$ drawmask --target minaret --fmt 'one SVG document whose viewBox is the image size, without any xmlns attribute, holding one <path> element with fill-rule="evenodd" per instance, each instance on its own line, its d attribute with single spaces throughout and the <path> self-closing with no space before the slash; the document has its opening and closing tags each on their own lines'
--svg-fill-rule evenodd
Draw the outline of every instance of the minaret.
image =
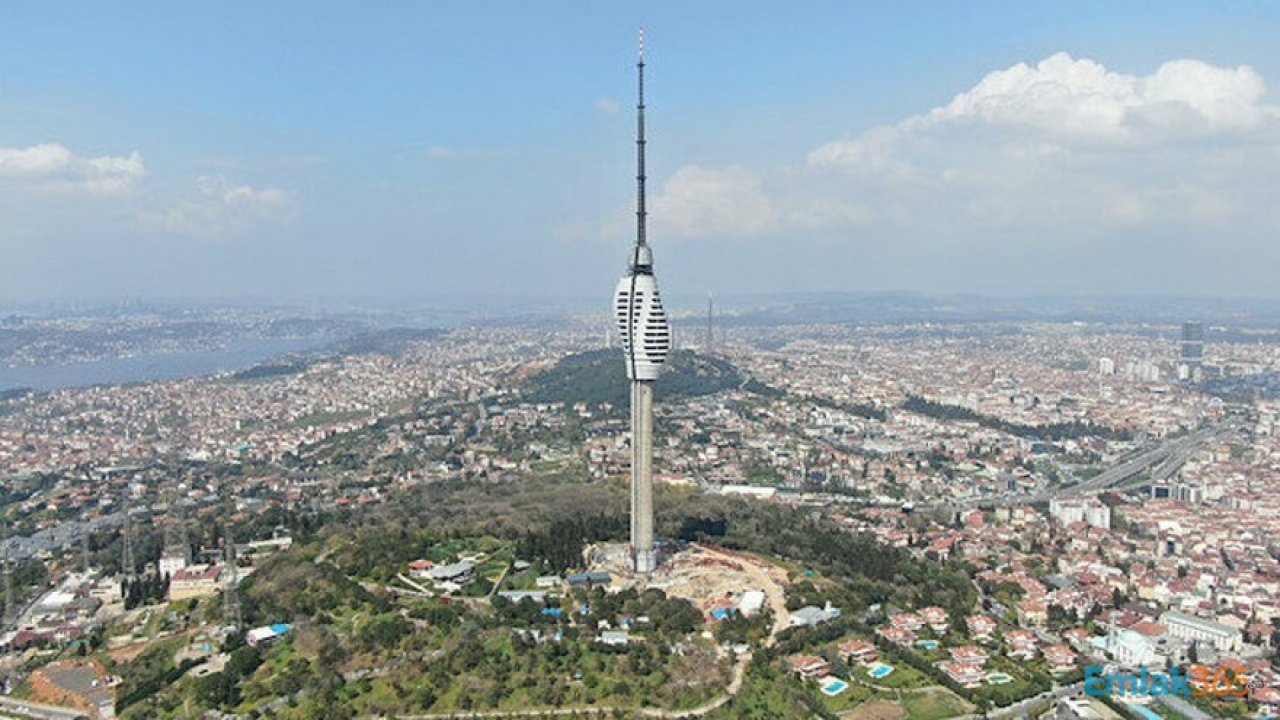
<svg viewBox="0 0 1280 720">
<path fill-rule="evenodd" d="M 654 273 L 652 252 L 646 239 L 644 88 L 643 28 L 640 29 L 638 58 L 636 242 L 628 255 L 628 269 L 616 287 L 614 310 L 631 387 L 632 468 L 630 508 L 631 512 L 631 548 L 634 571 L 645 574 L 654 570 L 652 484 L 653 386 L 671 349 L 671 329 L 662 306 Z"/>
</svg>

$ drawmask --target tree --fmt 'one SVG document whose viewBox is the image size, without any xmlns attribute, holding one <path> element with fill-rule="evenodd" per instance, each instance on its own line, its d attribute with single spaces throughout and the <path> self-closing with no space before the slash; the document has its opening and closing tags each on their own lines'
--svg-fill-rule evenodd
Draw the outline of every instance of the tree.
<svg viewBox="0 0 1280 720">
<path fill-rule="evenodd" d="M 411 631 L 411 625 L 396 613 L 385 613 L 370 618 L 361 629 L 359 633 L 360 642 L 370 649 L 393 647 L 405 636 Z"/>
<path fill-rule="evenodd" d="M 216 672 L 197 679 L 195 685 L 195 692 L 197 700 L 205 707 L 216 708 L 235 704 L 238 700 L 238 693 L 235 681 L 224 672 Z"/>
</svg>

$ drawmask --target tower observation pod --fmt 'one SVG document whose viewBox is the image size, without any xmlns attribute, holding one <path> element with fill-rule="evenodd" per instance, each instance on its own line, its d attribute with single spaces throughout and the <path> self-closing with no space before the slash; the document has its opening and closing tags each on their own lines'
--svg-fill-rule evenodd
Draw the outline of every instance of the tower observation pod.
<svg viewBox="0 0 1280 720">
<path fill-rule="evenodd" d="M 630 491 L 630 528 L 631 550 L 634 572 L 646 574 L 654 570 L 652 485 L 653 383 L 659 375 L 671 351 L 671 329 L 661 302 L 654 270 L 652 252 L 646 237 L 644 86 L 644 67 L 643 28 L 640 29 L 638 59 L 636 240 L 628 255 L 627 269 L 617 286 L 614 297 L 614 314 L 623 348 L 627 374 L 630 381 L 632 448 L 632 473 Z"/>
</svg>

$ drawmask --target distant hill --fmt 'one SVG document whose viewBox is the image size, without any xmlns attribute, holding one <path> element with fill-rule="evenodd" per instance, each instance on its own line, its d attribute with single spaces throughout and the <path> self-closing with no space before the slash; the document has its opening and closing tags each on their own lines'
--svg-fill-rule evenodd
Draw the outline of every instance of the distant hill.
<svg viewBox="0 0 1280 720">
<path fill-rule="evenodd" d="M 444 333 L 442 329 L 429 328 L 425 329 L 400 327 L 368 332 L 339 340 L 319 350 L 316 354 L 325 355 L 344 355 L 375 354 L 394 355 L 401 353 L 413 343 L 436 339 Z"/>
<path fill-rule="evenodd" d="M 18 387 L 20 388 L 15 388 L 0 390 L 0 401 L 4 401 L 23 397 L 34 392 L 34 390 L 28 387 Z"/>
<path fill-rule="evenodd" d="M 629 390 L 622 353 L 619 349 L 600 349 L 567 356 L 554 366 L 530 377 L 526 382 L 524 397 L 528 402 L 545 403 L 557 402 L 598 404 L 607 402 L 624 408 L 629 402 Z M 656 399 L 703 396 L 741 387 L 759 394 L 777 394 L 777 390 L 749 379 L 728 361 L 697 354 L 689 349 L 673 353 L 665 370 L 656 382 L 655 395 Z"/>
<path fill-rule="evenodd" d="M 230 377 L 234 380 L 241 381 L 257 380 L 301 373 L 307 369 L 308 363 L 301 359 L 294 358 L 277 361 L 265 362 L 237 372 Z"/>
</svg>

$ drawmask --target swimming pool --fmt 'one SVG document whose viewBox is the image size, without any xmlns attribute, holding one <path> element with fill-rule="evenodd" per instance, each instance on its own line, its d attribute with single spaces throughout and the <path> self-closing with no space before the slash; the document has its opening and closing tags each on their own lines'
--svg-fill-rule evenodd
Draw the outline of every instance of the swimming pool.
<svg viewBox="0 0 1280 720">
<path fill-rule="evenodd" d="M 994 672 L 987 675 L 986 678 L 987 682 L 994 685 L 999 684 L 1004 684 L 1012 681 L 1013 679 L 1011 676 L 1005 673 L 998 672 Z"/>
<path fill-rule="evenodd" d="M 875 679 L 881 679 L 892 673 L 894 669 L 893 667 L 883 663 L 877 662 L 868 669 L 868 674 Z"/>
<path fill-rule="evenodd" d="M 1161 716 L 1142 705 L 1132 704 L 1128 705 L 1128 709 L 1145 720 L 1163 720 Z"/>
<path fill-rule="evenodd" d="M 837 678 L 829 677 L 822 682 L 821 691 L 828 696 L 834 696 L 838 695 L 848 688 L 848 683 Z"/>
<path fill-rule="evenodd" d="M 927 650 L 932 650 L 937 649 L 939 645 L 939 641 L 928 639 L 916 641 L 917 646 Z"/>
</svg>

